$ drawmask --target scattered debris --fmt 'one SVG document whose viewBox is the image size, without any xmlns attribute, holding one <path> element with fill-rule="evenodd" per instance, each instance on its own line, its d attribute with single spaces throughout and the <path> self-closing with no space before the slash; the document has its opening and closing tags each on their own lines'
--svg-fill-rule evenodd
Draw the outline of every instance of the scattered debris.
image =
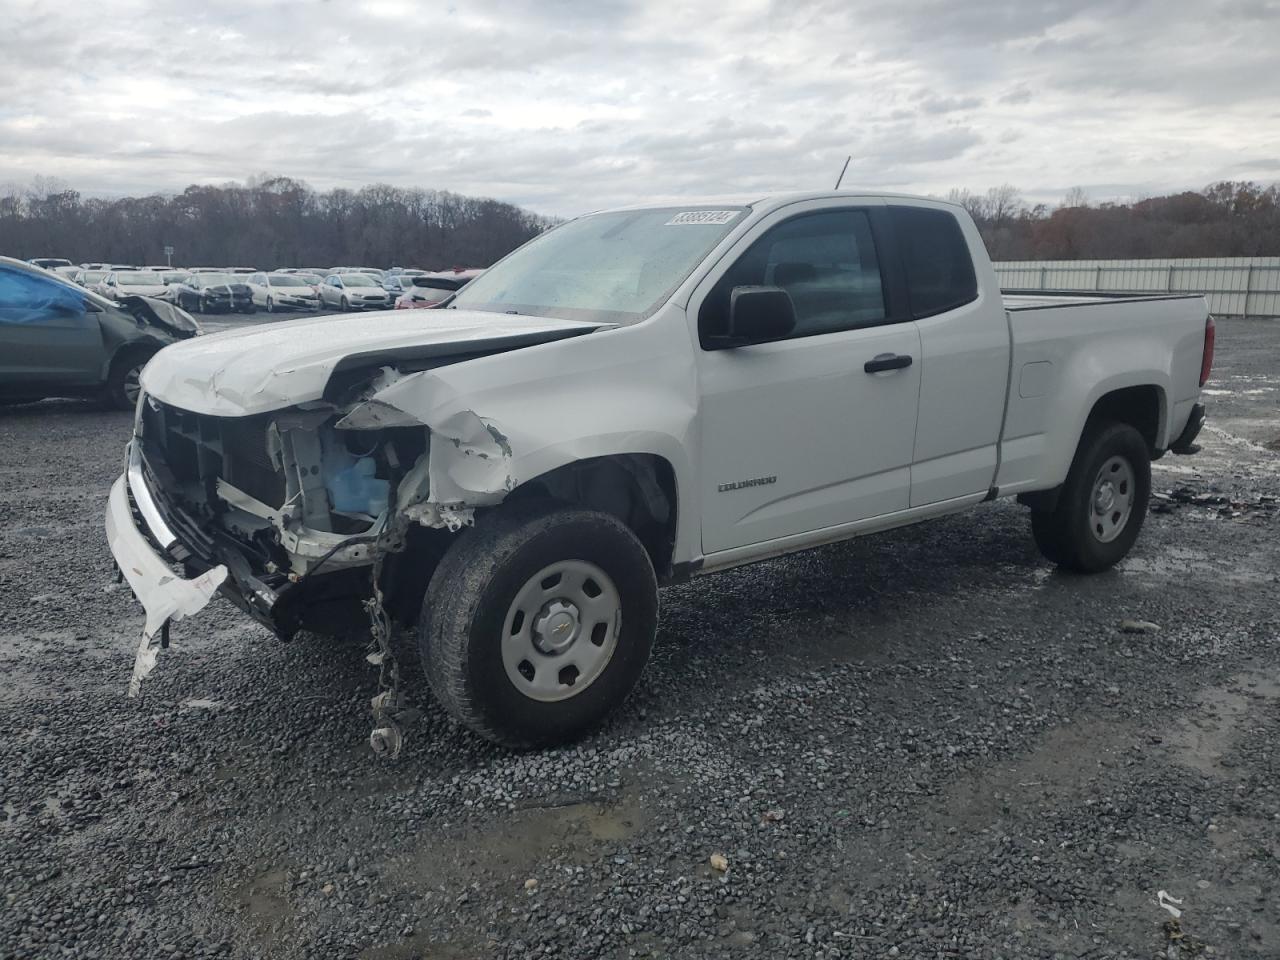
<svg viewBox="0 0 1280 960">
<path fill-rule="evenodd" d="M 729 865 L 726 857 L 723 854 L 715 853 L 710 856 L 709 861 L 711 868 L 718 872 L 723 873 L 728 871 Z"/>
<path fill-rule="evenodd" d="M 1162 889 L 1158 891 L 1156 902 L 1159 907 L 1169 912 L 1172 917 L 1176 920 L 1181 917 L 1183 911 L 1179 909 L 1184 902 L 1184 899 L 1178 899 L 1173 897 L 1166 891 Z"/>
<path fill-rule="evenodd" d="M 525 891 L 531 893 L 537 891 L 540 882 L 535 878 L 529 878 L 524 883 L 524 887 Z"/>
<path fill-rule="evenodd" d="M 181 706 L 185 709 L 202 710 L 218 710 L 223 709 L 225 705 L 223 702 L 210 699 L 200 698 L 191 698 L 182 702 Z"/>
<path fill-rule="evenodd" d="M 1120 627 L 1122 632 L 1130 634 L 1149 634 L 1158 632 L 1161 629 L 1159 624 L 1145 620 L 1126 619 L 1121 622 Z"/>
<path fill-rule="evenodd" d="M 785 814 L 783 810 L 779 809 L 770 809 L 765 811 L 762 817 L 762 822 L 779 822 L 783 821 Z"/>
</svg>

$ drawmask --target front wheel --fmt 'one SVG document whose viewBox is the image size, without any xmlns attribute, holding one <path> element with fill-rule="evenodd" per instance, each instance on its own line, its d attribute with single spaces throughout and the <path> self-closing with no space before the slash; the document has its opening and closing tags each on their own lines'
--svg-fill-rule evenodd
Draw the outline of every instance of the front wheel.
<svg viewBox="0 0 1280 960">
<path fill-rule="evenodd" d="M 519 750 L 571 741 L 597 725 L 628 696 L 641 675 L 654 640 L 658 616 L 657 585 L 649 557 L 633 533 L 617 519 L 605 513 L 544 502 L 509 503 L 479 518 L 475 528 L 462 533 L 440 562 L 429 585 L 419 623 L 420 649 L 426 675 L 437 698 L 453 716 L 485 738 Z"/>
<path fill-rule="evenodd" d="M 273 300 L 269 295 L 266 299 L 265 304 L 266 311 L 269 313 L 274 313 L 274 307 Z"/>
<path fill-rule="evenodd" d="M 350 307 L 348 299 L 344 295 L 340 301 L 340 309 L 344 312 L 349 311 Z"/>
<path fill-rule="evenodd" d="M 117 409 L 132 410 L 136 408 L 140 390 L 140 379 L 142 371 L 151 356 L 134 353 L 119 357 L 112 364 L 105 387 L 105 400 L 108 405 Z"/>
<path fill-rule="evenodd" d="M 1032 512 L 1032 532 L 1037 545 L 1046 558 L 1067 569 L 1085 573 L 1099 572 L 1113 566 L 1130 551 L 1141 529 L 1148 508 L 1151 487 L 1150 456 L 1145 439 L 1134 427 L 1123 423 L 1102 423 L 1089 427 L 1080 444 L 1054 510 Z"/>
</svg>

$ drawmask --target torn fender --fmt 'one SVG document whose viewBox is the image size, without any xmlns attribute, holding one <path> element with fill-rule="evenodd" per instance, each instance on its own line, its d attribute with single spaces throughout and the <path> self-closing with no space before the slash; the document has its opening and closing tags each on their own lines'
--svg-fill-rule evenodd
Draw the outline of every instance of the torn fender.
<svg viewBox="0 0 1280 960">
<path fill-rule="evenodd" d="M 497 504 L 516 486 L 510 442 L 498 427 L 464 405 L 455 390 L 430 372 L 423 372 L 394 380 L 353 409 L 335 425 L 337 429 L 364 430 L 423 425 L 431 431 L 428 450 L 407 474 L 397 490 L 397 510 L 422 524 L 454 530 L 471 522 L 471 511 L 476 507 Z"/>
<path fill-rule="evenodd" d="M 178 576 L 135 527 L 126 489 L 126 478 L 122 476 L 112 485 L 105 522 L 107 538 L 116 562 L 133 592 L 144 608 L 146 617 L 128 690 L 129 697 L 138 697 L 142 680 L 154 669 L 160 647 L 160 633 L 167 622 L 194 614 L 205 607 L 227 576 L 227 567 L 219 565 L 190 580 Z"/>
</svg>

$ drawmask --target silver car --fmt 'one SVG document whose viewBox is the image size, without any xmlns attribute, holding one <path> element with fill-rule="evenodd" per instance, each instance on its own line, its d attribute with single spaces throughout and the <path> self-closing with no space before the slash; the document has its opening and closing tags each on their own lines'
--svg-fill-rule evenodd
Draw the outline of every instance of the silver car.
<svg viewBox="0 0 1280 960">
<path fill-rule="evenodd" d="M 257 272 L 249 276 L 247 280 L 255 306 L 264 308 L 269 313 L 288 310 L 298 310 L 319 311 L 320 299 L 315 289 L 304 276 L 294 274 Z"/>
<path fill-rule="evenodd" d="M 378 279 L 368 274 L 356 272 L 354 273 L 332 274 L 326 278 L 321 288 L 321 303 L 324 308 L 336 307 L 342 311 L 373 309 L 389 309 L 392 305 L 393 301 Z"/>
</svg>

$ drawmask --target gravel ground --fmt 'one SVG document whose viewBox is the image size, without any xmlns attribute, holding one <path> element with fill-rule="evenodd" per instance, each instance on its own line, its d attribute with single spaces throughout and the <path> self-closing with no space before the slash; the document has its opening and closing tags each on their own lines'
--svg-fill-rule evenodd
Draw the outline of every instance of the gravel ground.
<svg viewBox="0 0 1280 960">
<path fill-rule="evenodd" d="M 1085 579 L 1056 572 L 1033 549 L 1025 511 L 1006 501 L 941 521 L 758 565 L 667 590 L 657 652 L 638 693 L 605 729 L 575 748 L 515 756 L 478 741 L 443 717 L 414 669 L 409 689 L 423 710 L 397 763 L 378 760 L 366 745 L 375 677 L 360 644 L 308 638 L 282 645 L 221 601 L 181 625 L 138 702 L 124 699 L 141 610 L 112 578 L 100 521 L 107 488 L 119 468 L 130 417 L 64 401 L 0 409 L 0 677 L 0 877 L 0 957 L 616 958 L 620 957 L 1280 957 L 1280 648 L 1280 508 L 1280 322 L 1222 321 L 1203 454 L 1156 463 L 1157 501 L 1133 555 L 1111 573 Z M 1183 902 L 1178 922 L 1155 902 L 1161 889 Z M 1122 633 L 1126 618 L 1159 623 L 1155 632 Z"/>
</svg>

